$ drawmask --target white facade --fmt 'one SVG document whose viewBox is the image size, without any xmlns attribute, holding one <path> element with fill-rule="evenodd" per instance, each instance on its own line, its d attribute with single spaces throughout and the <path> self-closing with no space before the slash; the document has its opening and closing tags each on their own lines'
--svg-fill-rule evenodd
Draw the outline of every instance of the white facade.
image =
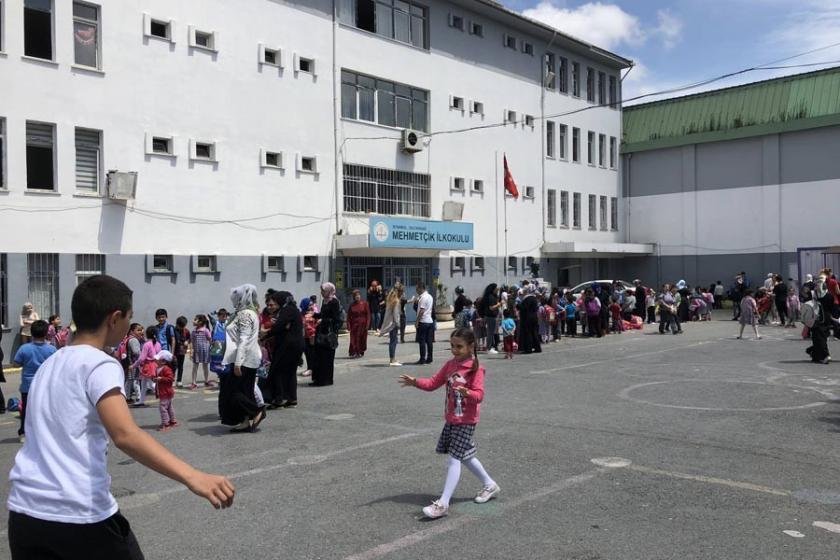
<svg viewBox="0 0 840 560">
<path fill-rule="evenodd" d="M 260 284 L 289 284 L 290 291 L 313 290 L 317 282 L 332 277 L 355 257 L 383 258 L 383 254 L 360 245 L 337 251 L 336 235 L 365 237 L 370 229 L 368 214 L 344 211 L 343 164 L 429 175 L 429 215 L 414 218 L 441 220 L 444 201 L 464 202 L 463 221 L 474 224 L 474 248 L 465 252 L 398 250 L 389 256 L 425 259 L 445 283 L 474 285 L 523 276 L 524 257 L 545 261 L 543 271 L 559 269 L 561 260 L 542 249 L 563 242 L 617 243 L 623 240 L 622 224 L 601 221 L 601 197 L 607 197 L 607 219 L 619 215 L 618 159 L 610 168 L 610 138 L 620 138 L 621 111 L 606 106 L 611 76 L 618 96 L 619 72 L 629 61 L 520 17 L 487 0 L 417 1 L 412 13 L 425 15 L 424 48 L 357 28 L 367 0 L 226 2 L 205 0 L 103 0 L 83 5 L 96 7 L 98 69 L 75 65 L 74 48 L 91 43 L 91 27 L 74 27 L 74 2 L 36 1 L 50 10 L 52 60 L 27 57 L 24 0 L 1 0 L 0 70 L 3 176 L 0 197 L 7 281 L 24 274 L 13 254 L 105 254 L 107 272 L 145 275 L 147 285 L 165 284 L 173 294 L 202 272 L 214 272 L 217 284 L 240 280 L 219 264 L 226 258 L 255 258 Z M 401 128 L 342 117 L 342 69 L 428 92 L 425 149 L 413 155 L 401 151 Z M 27 125 L 53 125 L 54 189 L 28 188 L 35 170 L 27 170 Z M 98 193 L 80 192 L 76 144 L 77 128 L 100 131 Z M 105 171 L 137 171 L 136 199 L 123 203 L 105 198 Z M 566 59 L 569 93 L 542 87 L 544 54 Z M 151 255 L 172 255 L 172 264 L 189 263 L 181 278 L 158 278 Z M 603 107 L 587 101 L 587 67 L 605 75 Z M 502 155 L 506 155 L 521 193 L 534 196 L 503 200 Z M 28 287 L 6 285 L 4 303 L 13 317 Z M 484 257 L 483 270 L 453 270 L 453 256 Z M 546 226 L 548 189 L 556 191 L 556 225 Z M 283 276 L 268 277 L 266 256 L 282 258 Z M 546 122 L 554 123 L 554 157 L 546 158 Z M 572 162 L 572 128 L 580 128 L 580 163 Z M 580 99 L 572 95 L 572 62 L 580 65 Z M 595 165 L 587 164 L 587 132 L 595 133 Z M 580 229 L 573 227 L 573 196 L 581 192 Z M 589 230 L 588 195 L 596 195 L 596 227 Z M 561 225 L 561 191 L 568 191 L 568 228 Z M 210 271 L 197 267 L 196 254 L 218 258 Z M 560 159 L 559 125 L 566 125 L 566 160 Z M 598 166 L 598 135 L 605 135 L 604 167 Z M 464 178 L 464 191 L 452 190 L 454 177 Z M 54 312 L 70 303 L 65 288 Z M 491 127 L 502 122 L 514 110 L 516 123 Z M 505 257 L 516 257 L 516 269 L 507 270 Z M 451 108 L 455 97 L 463 98 L 464 108 Z M 482 181 L 482 193 L 471 190 L 475 179 Z M 504 221 L 505 205 L 509 232 L 505 248 Z"/>
</svg>

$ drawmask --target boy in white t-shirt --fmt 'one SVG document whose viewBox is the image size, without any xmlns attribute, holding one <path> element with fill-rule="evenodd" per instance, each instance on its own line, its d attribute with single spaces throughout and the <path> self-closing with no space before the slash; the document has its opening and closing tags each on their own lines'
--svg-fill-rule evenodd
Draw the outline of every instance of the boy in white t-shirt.
<svg viewBox="0 0 840 560">
<path fill-rule="evenodd" d="M 110 493 L 110 477 L 107 470 L 107 453 L 109 436 L 118 448 L 142 464 L 185 485 L 194 493 L 209 500 L 216 509 L 228 507 L 233 503 L 234 487 L 225 477 L 203 473 L 180 460 L 135 424 L 125 401 L 123 368 L 103 348 L 117 346 L 127 332 L 132 316 L 132 291 L 120 280 L 99 274 L 82 282 L 73 293 L 71 308 L 77 330 L 72 344 L 58 351 L 43 363 L 28 393 L 27 440 L 16 456 L 10 477 L 8 536 L 13 560 L 43 559 L 92 560 L 142 559 L 143 555 L 127 521 L 118 510 L 118 504 Z"/>
</svg>

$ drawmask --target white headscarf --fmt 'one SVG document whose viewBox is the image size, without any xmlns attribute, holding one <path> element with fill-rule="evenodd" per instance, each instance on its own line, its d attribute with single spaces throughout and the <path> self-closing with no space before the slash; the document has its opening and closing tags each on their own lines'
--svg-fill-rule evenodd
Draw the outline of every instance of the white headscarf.
<svg viewBox="0 0 840 560">
<path fill-rule="evenodd" d="M 244 284 L 231 290 L 231 301 L 234 307 L 234 314 L 247 309 L 249 309 L 259 313 L 259 303 L 257 290 L 255 286 L 251 284 Z"/>
<path fill-rule="evenodd" d="M 334 284 L 330 282 L 324 282 L 321 286 L 322 294 L 324 298 L 325 303 L 332 299 L 336 298 L 336 288 Z"/>
</svg>

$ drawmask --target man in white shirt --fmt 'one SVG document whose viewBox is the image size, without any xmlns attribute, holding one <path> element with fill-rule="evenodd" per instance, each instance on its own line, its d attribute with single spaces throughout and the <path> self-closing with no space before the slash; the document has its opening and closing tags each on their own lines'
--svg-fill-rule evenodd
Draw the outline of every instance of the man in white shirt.
<svg viewBox="0 0 840 560">
<path fill-rule="evenodd" d="M 434 321 L 432 316 L 434 304 L 434 298 L 427 292 L 424 282 L 418 282 L 416 286 L 416 292 L 418 296 L 417 305 L 417 315 L 416 326 L 420 357 L 417 364 L 432 364 L 434 333 Z"/>
</svg>

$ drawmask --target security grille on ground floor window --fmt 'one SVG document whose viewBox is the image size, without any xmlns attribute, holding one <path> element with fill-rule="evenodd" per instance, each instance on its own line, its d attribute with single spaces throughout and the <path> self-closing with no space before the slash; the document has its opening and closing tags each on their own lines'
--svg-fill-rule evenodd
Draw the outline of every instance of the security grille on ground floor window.
<svg viewBox="0 0 840 560">
<path fill-rule="evenodd" d="M 33 305 L 37 313 L 43 318 L 59 312 L 59 281 L 58 254 L 49 253 L 27 254 L 28 274 L 28 299 Z"/>
<path fill-rule="evenodd" d="M 0 327 L 8 324 L 8 295 L 7 272 L 7 254 L 0 254 Z"/>
<path fill-rule="evenodd" d="M 77 285 L 85 280 L 93 276 L 100 275 L 105 273 L 105 255 L 97 254 L 77 254 L 75 258 L 76 264 L 76 271 Z"/>
<path fill-rule="evenodd" d="M 420 217 L 430 217 L 431 213 L 430 198 L 430 177 L 427 175 L 345 163 L 344 168 L 344 211 L 352 212 L 375 213 L 389 215 L 404 215 Z"/>
<path fill-rule="evenodd" d="M 429 285 L 431 277 L 431 265 L 429 259 L 419 258 L 394 258 L 364 257 L 354 257 L 346 259 L 346 277 L 350 282 L 344 287 L 354 289 L 361 289 L 364 299 L 366 289 L 372 280 L 377 280 L 388 290 L 399 280 L 405 287 L 406 298 L 410 298 L 414 293 L 414 287 L 419 281 Z"/>
</svg>

